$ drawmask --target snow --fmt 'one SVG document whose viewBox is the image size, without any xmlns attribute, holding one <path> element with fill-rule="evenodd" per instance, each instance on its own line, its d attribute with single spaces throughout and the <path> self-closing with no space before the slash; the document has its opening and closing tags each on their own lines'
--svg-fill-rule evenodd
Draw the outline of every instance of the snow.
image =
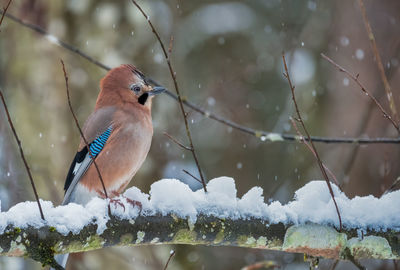
<svg viewBox="0 0 400 270">
<path fill-rule="evenodd" d="M 188 219 L 195 224 L 198 214 L 215 216 L 220 218 L 241 219 L 260 218 L 270 224 L 282 222 L 288 224 L 302 224 L 310 222 L 321 224 L 339 226 L 337 214 L 325 181 L 313 181 L 296 191 L 293 200 L 287 204 L 283 205 L 277 200 L 266 204 L 263 195 L 263 189 L 259 187 L 253 187 L 241 198 L 237 198 L 237 191 L 234 179 L 227 177 L 220 177 L 212 180 L 207 184 L 208 193 L 201 189 L 193 192 L 188 185 L 176 179 L 163 179 L 152 184 L 149 194 L 144 193 L 135 187 L 130 188 L 118 199 L 125 205 L 112 204 L 112 213 L 122 219 L 134 220 L 139 214 L 139 209 L 128 203 L 126 198 L 141 202 L 142 208 L 141 215 L 153 215 L 157 214 L 166 215 L 171 214 Z M 37 203 L 32 201 L 19 203 L 11 208 L 6 212 L 0 212 L 0 233 L 4 232 L 9 224 L 21 228 L 25 228 L 29 226 L 40 227 L 45 225 L 55 227 L 57 231 L 65 235 L 71 232 L 76 234 L 87 224 L 94 223 L 98 225 L 97 233 L 101 234 L 106 229 L 106 225 L 109 218 L 107 208 L 107 199 L 94 198 L 85 206 L 72 203 L 68 205 L 54 207 L 53 202 L 40 200 L 46 220 L 42 220 L 39 213 Z M 332 183 L 333 190 L 341 215 L 344 228 L 353 228 L 364 232 L 368 229 L 379 231 L 390 229 L 400 231 L 400 199 L 400 191 L 396 191 L 386 194 L 379 198 L 373 196 L 357 197 L 350 199 Z"/>
<path fill-rule="evenodd" d="M 59 40 L 56 36 L 49 34 L 48 33 L 45 37 L 48 41 L 54 44 L 59 45 L 60 45 L 60 41 Z"/>
</svg>

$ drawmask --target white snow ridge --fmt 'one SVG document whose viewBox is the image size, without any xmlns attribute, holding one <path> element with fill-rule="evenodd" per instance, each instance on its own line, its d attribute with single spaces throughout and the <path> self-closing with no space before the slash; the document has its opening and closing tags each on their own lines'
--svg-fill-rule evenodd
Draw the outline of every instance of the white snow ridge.
<svg viewBox="0 0 400 270">
<path fill-rule="evenodd" d="M 263 189 L 259 187 L 253 187 L 241 198 L 237 198 L 237 192 L 234 179 L 227 177 L 221 177 L 211 180 L 207 185 L 208 193 L 204 193 L 203 189 L 193 192 L 187 185 L 176 179 L 163 179 L 152 184 L 149 194 L 142 193 L 137 187 L 128 188 L 121 199 L 122 203 L 126 201 L 125 197 L 142 203 L 141 215 L 168 214 L 172 213 L 180 217 L 189 218 L 192 223 L 196 222 L 198 214 L 209 215 L 221 218 L 238 219 L 260 218 L 271 224 L 282 222 L 286 224 L 302 224 L 308 222 L 339 227 L 337 214 L 325 181 L 313 181 L 296 191 L 293 200 L 284 206 L 276 200 L 268 204 L 264 202 Z M 101 234 L 106 228 L 106 224 L 109 219 L 107 211 L 107 201 L 99 198 L 94 198 L 85 206 L 72 203 L 65 206 L 54 207 L 51 201 L 41 201 L 42 206 L 46 221 L 41 219 L 36 202 L 22 202 L 12 207 L 6 212 L 0 212 L 0 233 L 3 233 L 9 224 L 23 229 L 29 226 L 38 227 L 46 225 L 55 227 L 61 234 L 78 233 L 86 224 L 93 223 L 98 225 L 97 233 Z M 400 231 L 400 191 L 396 191 L 386 194 L 379 198 L 373 196 L 357 197 L 350 199 L 333 184 L 332 185 L 336 200 L 341 214 L 342 221 L 344 228 L 368 229 L 383 231 L 390 229 Z M 125 202 L 125 209 L 117 204 L 112 207 L 113 214 L 123 219 L 135 219 L 139 214 L 139 209 Z"/>
</svg>

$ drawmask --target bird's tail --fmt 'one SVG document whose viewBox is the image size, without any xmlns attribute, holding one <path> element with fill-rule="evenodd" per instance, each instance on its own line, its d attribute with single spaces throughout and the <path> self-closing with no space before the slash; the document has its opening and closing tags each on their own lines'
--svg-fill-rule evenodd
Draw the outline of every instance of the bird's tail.
<svg viewBox="0 0 400 270">
<path fill-rule="evenodd" d="M 70 254 L 58 254 L 60 255 L 55 255 L 55 259 L 57 263 L 65 269 L 65 265 L 66 266 L 69 255 Z M 50 268 L 50 270 L 55 270 L 54 268 Z"/>
</svg>

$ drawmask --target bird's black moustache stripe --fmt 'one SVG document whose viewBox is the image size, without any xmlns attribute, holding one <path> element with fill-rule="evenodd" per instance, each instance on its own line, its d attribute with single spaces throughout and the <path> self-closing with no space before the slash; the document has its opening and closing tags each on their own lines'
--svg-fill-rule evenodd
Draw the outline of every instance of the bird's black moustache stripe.
<svg viewBox="0 0 400 270">
<path fill-rule="evenodd" d="M 138 102 L 142 105 L 145 105 L 146 102 L 149 96 L 149 95 L 148 93 L 144 93 L 138 98 Z"/>
</svg>

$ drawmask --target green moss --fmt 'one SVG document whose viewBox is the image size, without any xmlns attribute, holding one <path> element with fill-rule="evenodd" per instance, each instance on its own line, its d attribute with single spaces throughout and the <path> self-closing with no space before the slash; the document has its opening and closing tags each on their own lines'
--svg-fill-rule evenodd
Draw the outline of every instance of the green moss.
<svg viewBox="0 0 400 270">
<path fill-rule="evenodd" d="M 21 233 L 21 229 L 19 227 L 15 227 L 14 229 L 14 233 L 17 234 Z"/>
<path fill-rule="evenodd" d="M 37 251 L 32 256 L 32 258 L 40 262 L 41 262 L 43 267 L 47 265 L 51 265 L 54 261 L 54 257 L 55 251 L 54 247 L 50 246 L 46 243 L 44 242 L 40 242 L 37 246 Z"/>
<path fill-rule="evenodd" d="M 123 234 L 120 238 L 121 243 L 119 244 L 122 245 L 128 245 L 132 243 L 133 241 L 133 235 L 130 233 L 126 233 L 128 234 Z"/>
<path fill-rule="evenodd" d="M 267 238 L 263 236 L 261 236 L 257 239 L 256 243 L 258 247 L 265 247 L 267 244 Z"/>
<path fill-rule="evenodd" d="M 104 239 L 97 235 L 93 235 L 87 238 L 85 243 L 82 243 L 78 241 L 73 241 L 67 244 L 68 245 L 63 245 L 61 249 L 60 244 L 56 244 L 55 246 L 58 252 L 62 251 L 64 253 L 78 252 L 96 249 L 103 247 L 104 243 Z"/>
<path fill-rule="evenodd" d="M 50 226 L 49 229 L 50 232 L 55 232 L 56 230 L 56 228 L 52 226 Z"/>
<path fill-rule="evenodd" d="M 104 239 L 97 235 L 92 235 L 86 239 L 87 243 L 85 245 L 85 250 L 90 250 L 103 247 L 105 241 L 104 240 Z"/>
<path fill-rule="evenodd" d="M 176 243 L 187 244 L 191 244 L 195 243 L 197 238 L 197 234 L 195 231 L 191 231 L 186 229 L 180 229 L 175 235 L 173 239 L 173 242 Z"/>
<path fill-rule="evenodd" d="M 245 245 L 251 247 L 256 246 L 255 243 L 256 245 L 256 240 L 253 236 L 249 236 L 251 237 L 248 237 L 245 243 Z"/>
<path fill-rule="evenodd" d="M 213 242 L 215 243 L 213 244 L 218 244 L 222 242 L 223 241 L 225 237 L 224 230 L 220 230 L 217 234 Z"/>
<path fill-rule="evenodd" d="M 246 235 L 239 235 L 237 238 L 237 242 L 238 246 L 244 247 L 245 245 L 246 247 L 250 245 L 247 244 L 248 238 L 248 236 Z"/>
<path fill-rule="evenodd" d="M 268 249 L 279 250 L 281 250 L 282 249 L 283 241 L 277 238 L 275 238 L 273 239 L 268 241 Z"/>
</svg>

